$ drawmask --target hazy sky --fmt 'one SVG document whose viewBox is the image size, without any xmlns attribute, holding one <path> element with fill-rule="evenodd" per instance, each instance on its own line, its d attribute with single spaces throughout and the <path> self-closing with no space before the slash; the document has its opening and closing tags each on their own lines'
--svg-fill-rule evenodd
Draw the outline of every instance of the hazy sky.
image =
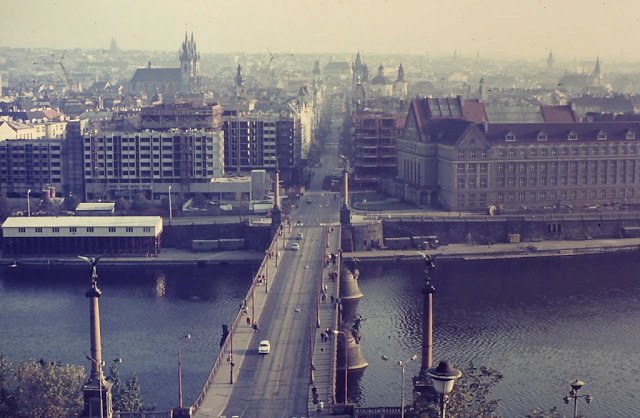
<svg viewBox="0 0 640 418">
<path fill-rule="evenodd" d="M 172 0 L 5 0 L 0 13 L 0 47 L 107 48 L 113 36 L 121 49 L 177 50 L 185 31 L 194 31 L 201 52 L 281 52 L 314 53 L 362 51 L 368 53 L 450 54 L 454 49 L 468 55 L 503 56 L 538 58 L 546 56 L 551 48 L 558 59 L 591 58 L 597 55 L 605 58 L 640 59 L 640 1 L 636 0 L 363 0 Z"/>
</svg>

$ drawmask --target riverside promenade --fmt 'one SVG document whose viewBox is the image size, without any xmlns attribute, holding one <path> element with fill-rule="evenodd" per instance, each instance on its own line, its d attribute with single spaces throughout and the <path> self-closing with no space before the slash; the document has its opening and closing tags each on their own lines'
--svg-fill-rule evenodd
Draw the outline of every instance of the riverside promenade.
<svg viewBox="0 0 640 418">
<path fill-rule="evenodd" d="M 151 257 L 139 256 L 103 256 L 100 260 L 100 266 L 122 266 L 145 265 L 205 265 L 226 263 L 231 264 L 242 264 L 247 263 L 260 264 L 265 257 L 265 253 L 258 251 L 239 250 L 229 251 L 201 252 L 170 248 L 163 248 L 159 254 Z M 4 257 L 0 250 L 0 265 L 10 265 L 34 267 L 41 266 L 50 267 L 61 266 L 79 266 L 86 267 L 86 262 L 74 256 L 44 255 L 38 257 L 28 256 Z"/>
<path fill-rule="evenodd" d="M 495 259 L 510 258 L 567 256 L 587 254 L 597 254 L 621 252 L 640 252 L 640 238 L 626 238 L 622 239 L 603 239 L 572 241 L 550 241 L 488 244 L 482 245 L 456 244 L 442 245 L 435 249 L 423 250 L 380 250 L 342 253 L 343 259 L 356 259 L 360 262 L 370 261 L 377 262 L 392 260 L 400 260 L 421 259 L 425 253 L 436 256 L 441 259 L 463 259 L 467 260 L 480 259 Z"/>
</svg>

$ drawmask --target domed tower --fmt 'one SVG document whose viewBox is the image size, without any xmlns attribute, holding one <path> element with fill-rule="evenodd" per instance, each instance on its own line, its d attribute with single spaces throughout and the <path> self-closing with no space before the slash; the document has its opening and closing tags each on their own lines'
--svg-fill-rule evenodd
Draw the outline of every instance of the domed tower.
<svg viewBox="0 0 640 418">
<path fill-rule="evenodd" d="M 394 83 L 393 88 L 393 96 L 402 99 L 404 99 L 408 96 L 408 84 L 405 80 L 404 75 L 404 69 L 401 63 L 398 69 L 397 79 Z"/>
</svg>

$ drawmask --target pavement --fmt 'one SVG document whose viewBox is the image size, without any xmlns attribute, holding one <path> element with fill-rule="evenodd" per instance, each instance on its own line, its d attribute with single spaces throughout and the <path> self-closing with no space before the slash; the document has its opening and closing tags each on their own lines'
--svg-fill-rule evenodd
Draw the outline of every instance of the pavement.
<svg viewBox="0 0 640 418">
<path fill-rule="evenodd" d="M 226 407 L 234 387 L 232 382 L 237 381 L 238 375 L 248 351 L 252 339 L 254 335 L 253 323 L 260 324 L 260 317 L 269 295 L 268 291 L 278 277 L 276 250 L 281 258 L 283 250 L 277 246 L 279 240 L 275 239 L 269 249 L 272 255 L 265 258 L 265 254 L 260 254 L 264 259 L 264 263 L 257 273 L 258 277 L 264 275 L 267 279 L 266 283 L 257 284 L 254 291 L 249 291 L 246 300 L 246 309 L 241 309 L 235 321 L 235 327 L 230 326 L 230 332 L 225 345 L 222 349 L 218 359 L 217 372 L 212 372 L 214 378 L 209 384 L 205 383 L 207 395 L 197 409 L 194 417 L 219 417 Z"/>
<path fill-rule="evenodd" d="M 500 243 L 488 245 L 451 244 L 440 246 L 436 249 L 422 250 L 409 249 L 405 250 L 379 250 L 344 253 L 342 258 L 377 261 L 401 258 L 409 259 L 414 258 L 422 258 L 423 254 L 437 255 L 438 258 L 488 259 L 554 256 L 561 256 L 585 254 L 596 254 L 627 251 L 640 251 L 640 238 L 626 238 L 622 239 L 600 239 L 573 241 L 549 241 L 514 243 Z"/>
<path fill-rule="evenodd" d="M 339 259 L 335 264 L 325 265 L 322 275 L 323 281 L 322 286 L 326 288 L 324 301 L 319 306 L 319 322 L 316 329 L 313 348 L 312 361 L 313 370 L 308 400 L 310 417 L 331 415 L 332 410 L 331 406 L 335 401 L 335 387 L 337 336 L 330 332 L 326 338 L 321 337 L 323 333 L 327 335 L 326 331 L 327 327 L 331 330 L 338 329 L 338 321 L 337 302 L 332 303 L 332 295 L 336 302 L 339 297 L 339 267 L 341 263 Z M 340 238 L 340 227 L 336 225 L 333 232 L 327 235 L 327 253 L 339 254 Z M 332 272 L 338 272 L 338 278 L 334 281 L 329 278 Z M 318 404 L 314 403 L 313 388 L 316 389 Z"/>
<path fill-rule="evenodd" d="M 170 248 L 163 248 L 159 254 L 148 257 L 144 256 L 102 256 L 99 264 L 103 266 L 108 265 L 115 266 L 119 265 L 140 264 L 156 265 L 169 264 L 173 265 L 186 264 L 209 264 L 232 263 L 236 264 L 245 262 L 258 264 L 263 260 L 265 254 L 260 251 L 242 250 L 226 251 L 196 252 L 189 250 Z M 26 256 L 8 257 L 4 258 L 0 250 L 0 265 L 5 264 L 11 264 L 15 261 L 17 265 L 45 265 L 49 266 L 62 265 L 66 266 L 73 265 L 85 265 L 85 262 L 76 257 L 62 256 L 57 255 L 33 257 Z"/>
</svg>

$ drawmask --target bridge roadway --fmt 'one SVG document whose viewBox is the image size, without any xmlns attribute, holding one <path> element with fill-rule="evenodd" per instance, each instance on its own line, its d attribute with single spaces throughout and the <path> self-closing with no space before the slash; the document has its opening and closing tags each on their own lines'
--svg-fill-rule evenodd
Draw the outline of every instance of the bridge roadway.
<svg viewBox="0 0 640 418">
<path fill-rule="evenodd" d="M 336 291 L 336 283 L 326 280 L 327 290 L 326 303 L 319 303 L 322 275 L 328 276 L 324 263 L 327 252 L 338 252 L 339 244 L 338 222 L 340 200 L 337 193 L 307 192 L 291 215 L 292 227 L 285 230 L 284 251 L 281 236 L 276 239 L 280 254 L 275 276 L 270 275 L 268 294 L 264 295 L 261 287 L 256 287 L 255 309 L 249 300 L 248 316 L 253 310 L 259 330 L 254 333 L 244 318 L 238 322 L 238 329 L 233 333 L 233 384 L 231 384 L 231 362 L 222 363 L 215 375 L 204 399 L 197 408 L 196 417 L 308 417 L 312 355 L 315 369 L 313 374 L 320 398 L 327 406 L 332 400 L 335 344 L 321 343 L 317 319 L 321 316 L 322 328 L 335 328 L 336 314 L 335 304 L 328 303 Z M 263 338 L 271 341 L 271 354 L 258 355 L 258 344 Z M 300 251 L 295 251 L 290 248 L 294 242 L 300 243 Z M 303 240 L 295 239 L 298 232 L 303 232 Z M 270 264 L 273 273 L 273 260 L 267 260 Z M 332 226 L 335 232 L 329 233 Z M 317 347 L 323 350 L 312 351 Z M 302 226 L 295 224 L 302 221 Z"/>
</svg>

